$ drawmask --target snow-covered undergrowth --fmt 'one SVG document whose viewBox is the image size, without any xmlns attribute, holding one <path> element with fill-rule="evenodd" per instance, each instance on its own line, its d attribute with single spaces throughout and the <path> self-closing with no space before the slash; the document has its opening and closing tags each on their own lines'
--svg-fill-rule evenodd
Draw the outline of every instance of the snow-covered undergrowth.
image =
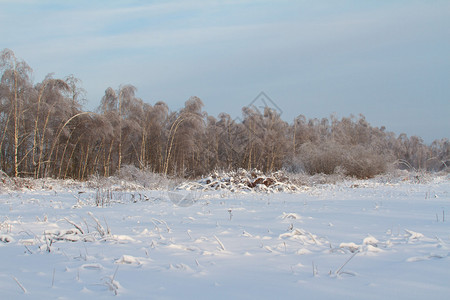
<svg viewBox="0 0 450 300">
<path fill-rule="evenodd" d="M 178 186 L 177 190 L 201 185 L 189 196 L 196 199 L 188 206 L 175 205 L 169 191 L 157 190 L 115 188 L 101 184 L 50 181 L 30 181 L 31 188 L 9 189 L 4 184 L 0 199 L 0 254 L 2 258 L 0 285 L 2 299 L 98 299 L 116 297 L 127 299 L 270 299 L 278 298 L 304 299 L 446 299 L 450 293 L 447 274 L 450 267 L 450 180 L 448 176 L 379 178 L 368 180 L 345 180 L 332 184 L 320 184 L 272 193 L 269 185 L 255 189 L 229 189 L 226 184 L 238 186 L 235 180 L 225 181 L 218 177 Z M 277 180 L 287 185 L 293 182 Z"/>
<path fill-rule="evenodd" d="M 294 192 L 300 190 L 299 186 L 292 183 L 287 175 L 281 171 L 272 173 L 267 175 L 262 172 L 257 170 L 249 171 L 242 169 L 236 171 L 226 172 L 221 172 L 217 171 L 204 178 L 195 182 L 187 182 L 180 186 L 179 189 L 193 190 L 198 189 L 205 191 L 214 190 L 228 190 L 232 192 L 248 192 L 252 191 L 261 192 Z"/>
</svg>

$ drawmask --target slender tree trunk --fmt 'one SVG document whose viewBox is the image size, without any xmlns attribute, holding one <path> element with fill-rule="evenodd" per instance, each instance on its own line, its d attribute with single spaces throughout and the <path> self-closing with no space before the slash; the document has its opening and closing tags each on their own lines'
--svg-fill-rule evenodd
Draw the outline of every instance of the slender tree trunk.
<svg viewBox="0 0 450 300">
<path fill-rule="evenodd" d="M 83 147 L 84 146 L 80 145 L 80 157 L 78 169 L 78 173 L 77 177 L 79 181 L 80 180 L 82 175 L 83 165 L 83 158 L 84 154 L 83 151 Z"/>
<path fill-rule="evenodd" d="M 34 130 L 33 142 L 32 155 L 32 162 L 35 167 L 36 164 L 36 160 L 35 158 L 37 145 L 38 125 L 39 116 L 40 112 L 40 105 L 44 90 L 47 84 L 48 83 L 44 83 L 43 86 L 40 91 L 38 97 L 37 109 L 35 121 Z M 35 178 L 37 178 L 37 173 L 35 168 Z"/>
<path fill-rule="evenodd" d="M 294 117 L 294 122 L 293 137 L 293 158 L 295 157 L 296 153 L 296 124 L 297 126 L 296 122 L 297 123 Z"/>
<path fill-rule="evenodd" d="M 47 115 L 43 128 L 43 130 L 40 142 L 40 151 L 38 161 L 38 165 L 37 170 L 35 176 L 37 179 L 40 175 L 40 170 L 42 162 L 44 150 L 45 132 L 47 127 L 51 111 L 51 109 L 50 109 Z"/>
<path fill-rule="evenodd" d="M 122 105 L 121 96 L 121 92 L 119 92 L 119 99 L 118 97 L 119 105 L 119 135 L 118 154 L 118 172 L 120 172 L 122 160 L 122 111 L 121 113 Z"/>
<path fill-rule="evenodd" d="M 8 114 L 8 116 L 5 125 L 5 129 L 4 127 L 2 138 L 0 144 L 0 168 L 2 168 L 4 167 L 3 160 L 4 162 L 3 148 L 3 144 L 6 137 L 7 132 L 10 120 L 11 112 L 11 110 Z"/>
<path fill-rule="evenodd" d="M 92 172 L 94 172 L 94 170 L 98 170 L 98 165 L 100 157 L 101 150 L 100 150 L 96 152 L 93 163 L 92 164 Z M 100 145 L 100 149 L 103 148 L 104 140 L 103 138 L 102 141 Z"/>
<path fill-rule="evenodd" d="M 252 155 L 253 145 L 252 140 L 251 133 L 249 130 L 249 147 L 248 164 L 247 169 L 250 170 L 251 170 L 252 164 Z M 250 127 L 252 123 L 250 123 L 249 125 Z"/>
<path fill-rule="evenodd" d="M 105 162 L 104 175 L 106 177 L 108 177 L 110 172 L 111 160 L 111 155 L 114 143 L 114 138 L 111 142 L 110 148 L 109 149 L 107 158 Z"/>
<path fill-rule="evenodd" d="M 83 168 L 81 175 L 81 180 L 83 180 L 85 175 L 88 164 L 89 153 L 90 149 L 89 142 L 86 147 L 86 154 L 84 163 Z"/>
<path fill-rule="evenodd" d="M 141 147 L 140 152 L 141 152 L 139 160 L 140 160 L 140 169 L 144 169 L 145 167 L 145 162 L 146 144 L 146 131 L 144 127 L 142 134 Z"/>
<path fill-rule="evenodd" d="M 81 134 L 80 136 L 77 140 L 76 144 L 75 144 L 73 149 L 72 150 L 66 166 L 66 169 L 64 175 L 64 179 L 66 179 L 68 171 L 70 164 L 71 161 L 74 153 L 80 140 L 82 136 Z M 72 177 L 74 174 L 74 172 L 72 172 Z"/>
<path fill-rule="evenodd" d="M 184 120 L 185 119 L 179 118 L 182 116 L 179 116 L 172 125 L 170 130 L 169 133 L 170 144 L 167 146 L 169 146 L 167 150 L 166 158 L 164 166 L 164 171 L 163 173 L 165 177 L 167 175 L 170 159 L 171 154 L 173 146 L 175 135 L 179 126 Z M 175 129 L 174 127 L 175 125 Z M 171 136 L 171 140 L 170 138 Z"/>
<path fill-rule="evenodd" d="M 18 159 L 19 137 L 19 119 L 18 104 L 19 106 L 18 99 L 18 95 L 17 78 L 16 63 L 14 63 L 14 117 L 13 115 L 14 121 L 14 176 L 18 178 L 19 171 L 18 166 L 19 168 Z"/>
<path fill-rule="evenodd" d="M 58 176 L 56 177 L 60 178 L 61 174 L 64 161 L 65 154 L 72 135 L 73 131 L 72 131 L 69 136 L 67 140 L 63 151 L 60 165 L 58 173 Z"/>
</svg>

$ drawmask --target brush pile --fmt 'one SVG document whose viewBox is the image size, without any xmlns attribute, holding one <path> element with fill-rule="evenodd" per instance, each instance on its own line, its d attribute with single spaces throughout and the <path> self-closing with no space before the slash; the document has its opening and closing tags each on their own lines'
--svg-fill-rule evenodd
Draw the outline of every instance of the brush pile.
<svg viewBox="0 0 450 300">
<path fill-rule="evenodd" d="M 258 170 L 247 171 L 243 169 L 239 169 L 236 171 L 225 172 L 221 171 L 216 171 L 205 177 L 195 182 L 187 182 L 178 187 L 180 189 L 209 191 L 212 190 L 227 190 L 233 192 L 249 192 L 253 191 L 262 192 L 295 192 L 301 190 L 298 186 L 292 183 L 286 174 L 281 171 L 274 172 L 269 174 L 265 174 Z"/>
</svg>

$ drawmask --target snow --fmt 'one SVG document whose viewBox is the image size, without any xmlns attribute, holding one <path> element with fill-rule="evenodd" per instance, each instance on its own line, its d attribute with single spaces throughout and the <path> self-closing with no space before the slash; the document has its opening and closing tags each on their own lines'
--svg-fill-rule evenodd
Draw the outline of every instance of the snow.
<svg viewBox="0 0 450 300">
<path fill-rule="evenodd" d="M 295 189 L 277 188 L 273 191 L 230 188 L 230 183 L 223 189 L 187 189 L 195 185 L 184 184 L 184 190 L 126 190 L 110 193 L 111 197 L 99 200 L 99 189 L 79 183 L 52 182 L 51 187 L 16 190 L 4 189 L 0 196 L 0 286 L 2 299 L 105 299 L 115 297 L 126 299 L 270 299 L 285 297 L 312 299 L 446 299 L 450 293 L 448 278 L 450 266 L 450 220 L 446 220 L 450 205 L 450 179 L 448 175 L 431 177 L 420 182 L 403 178 L 340 181 L 335 184 L 321 184 Z"/>
</svg>

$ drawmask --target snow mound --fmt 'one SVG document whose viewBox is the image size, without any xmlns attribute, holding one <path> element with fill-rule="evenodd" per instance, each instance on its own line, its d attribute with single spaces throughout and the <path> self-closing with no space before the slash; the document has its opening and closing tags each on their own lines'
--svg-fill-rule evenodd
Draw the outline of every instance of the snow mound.
<svg viewBox="0 0 450 300">
<path fill-rule="evenodd" d="M 415 232 L 407 229 L 406 229 L 405 230 L 406 234 L 405 236 L 410 240 L 417 240 L 425 237 L 424 236 L 422 233 Z"/>
<path fill-rule="evenodd" d="M 279 236 L 280 239 L 284 239 L 295 240 L 300 242 L 304 245 L 319 245 L 319 246 L 323 244 L 323 242 L 315 235 L 302 229 L 294 228 L 291 231 L 280 235 Z"/>
<path fill-rule="evenodd" d="M 356 251 L 360 251 L 360 246 L 352 242 L 346 243 L 345 244 L 344 242 L 340 244 L 339 248 L 348 250 L 352 253 L 355 253 Z"/>
<path fill-rule="evenodd" d="M 114 262 L 117 264 L 134 264 L 141 265 L 141 263 L 138 258 L 135 257 L 130 255 L 122 255 L 122 257 Z"/>
<path fill-rule="evenodd" d="M 378 247 L 379 241 L 374 237 L 370 235 L 363 240 L 363 244 L 366 245 L 374 247 Z"/>
<path fill-rule="evenodd" d="M 228 190 L 234 192 L 248 192 L 252 191 L 261 192 L 267 192 L 271 193 L 276 192 L 295 192 L 301 190 L 298 186 L 292 183 L 287 175 L 281 171 L 274 172 L 269 174 L 265 174 L 258 170 L 249 171 L 242 169 L 238 169 L 237 171 L 225 172 L 216 171 L 205 177 L 195 182 L 186 183 L 179 187 L 183 189 L 194 190 L 200 189 L 204 191 L 213 190 Z"/>
</svg>

